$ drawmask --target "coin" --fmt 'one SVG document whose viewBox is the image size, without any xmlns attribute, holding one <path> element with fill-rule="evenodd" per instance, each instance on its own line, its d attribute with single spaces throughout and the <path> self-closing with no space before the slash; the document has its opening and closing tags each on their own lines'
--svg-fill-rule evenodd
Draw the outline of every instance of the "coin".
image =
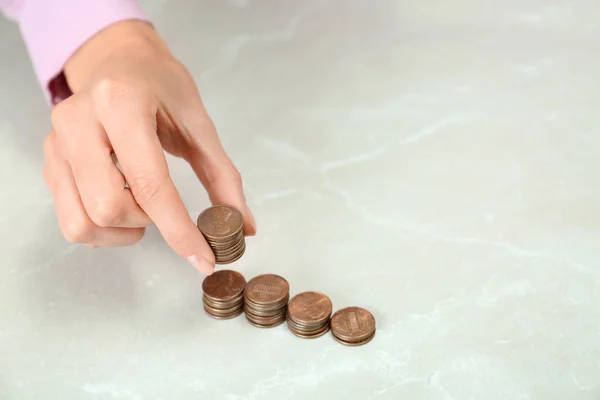
<svg viewBox="0 0 600 400">
<path fill-rule="evenodd" d="M 206 308 L 208 307 L 204 306 L 206 313 L 214 319 L 225 320 L 231 319 L 237 317 L 243 313 L 243 309 L 241 308 L 237 311 L 234 313 L 227 315 L 219 315 L 213 314 L 211 310 L 210 310 Z"/>
<path fill-rule="evenodd" d="M 197 220 L 197 225 L 201 232 L 208 238 L 221 240 L 234 236 L 242 229 L 243 223 L 243 218 L 241 213 L 232 207 L 223 205 L 215 205 L 203 211 L 199 216 Z"/>
<path fill-rule="evenodd" d="M 241 303 L 239 304 L 234 306 L 226 309 L 219 309 L 211 307 L 208 307 L 205 303 L 204 307 L 209 308 L 210 313 L 214 315 L 225 316 L 229 315 L 234 314 L 241 309 L 243 309 L 243 304 Z"/>
<path fill-rule="evenodd" d="M 245 239 L 243 231 L 243 218 L 241 213 L 232 207 L 223 205 L 216 205 L 203 211 L 199 216 L 197 220 L 197 226 L 211 248 L 215 256 L 215 260 L 216 264 L 230 264 L 240 259 L 245 252 Z"/>
<path fill-rule="evenodd" d="M 204 295 L 213 300 L 222 302 L 236 298 L 242 294 L 246 286 L 246 281 L 242 274 L 238 272 L 230 270 L 220 270 L 206 277 L 202 284 Z"/>
<path fill-rule="evenodd" d="M 231 249 L 226 251 L 216 251 L 214 252 L 216 257 L 221 259 L 222 260 L 228 260 L 237 257 L 244 249 L 245 251 L 245 243 L 243 240 L 242 242 Z"/>
<path fill-rule="evenodd" d="M 278 322 L 270 325 L 264 325 L 256 323 L 251 320 L 248 319 L 248 322 L 252 325 L 259 328 L 271 328 L 276 327 L 280 325 L 284 322 L 285 322 L 285 317 Z"/>
<path fill-rule="evenodd" d="M 204 309 L 209 316 L 218 319 L 226 319 L 233 318 L 239 315 L 243 312 L 243 308 L 244 298 L 243 294 L 246 286 L 246 281 L 243 275 L 235 271 L 227 270 L 220 270 L 205 278 L 202 284 Z"/>
<path fill-rule="evenodd" d="M 245 296 L 245 303 L 254 310 L 261 311 L 278 310 L 284 307 L 284 312 L 287 305 L 289 299 L 289 295 L 284 297 L 276 303 L 259 304 L 249 300 L 247 296 Z"/>
<path fill-rule="evenodd" d="M 332 311 L 332 304 L 330 299 L 325 295 L 318 292 L 311 291 L 298 294 L 289 301 L 287 308 L 287 319 L 288 327 L 293 334 L 302 338 L 315 338 L 321 336 L 329 330 L 329 323 Z"/>
<path fill-rule="evenodd" d="M 293 297 L 288 304 L 288 315 L 297 324 L 305 326 L 321 326 L 331 318 L 332 308 L 332 304 L 330 299 L 325 295 L 320 292 L 310 292 L 303 292 Z"/>
<path fill-rule="evenodd" d="M 221 302 L 219 301 L 215 301 L 209 298 L 204 295 L 203 298 L 203 302 L 213 308 L 224 309 L 230 308 L 237 304 L 243 303 L 243 296 L 238 296 L 228 301 Z"/>
<path fill-rule="evenodd" d="M 287 281 L 280 276 L 273 274 L 264 274 L 251 279 L 248 283 L 245 290 L 245 297 L 253 303 L 261 305 L 269 305 L 278 303 L 289 296 L 289 285 Z"/>
<path fill-rule="evenodd" d="M 206 239 L 214 248 L 219 249 L 224 249 L 230 247 L 235 244 L 239 242 L 239 241 L 243 235 L 243 231 L 240 231 L 239 233 L 234 236 L 230 238 L 220 239 L 216 240 L 209 238 L 205 236 Z"/>
<path fill-rule="evenodd" d="M 243 251 L 239 253 L 239 254 L 232 258 L 225 259 L 221 259 L 217 257 L 216 258 L 216 263 L 221 265 L 230 264 L 238 260 L 243 256 L 244 252 L 245 251 Z"/>
<path fill-rule="evenodd" d="M 290 327 L 289 326 L 290 321 L 288 319 L 288 326 L 293 334 L 299 337 L 307 339 L 311 339 L 320 337 L 327 333 L 329 331 L 330 327 L 328 324 L 316 331 L 310 332 L 305 332 L 296 330 Z"/>
<path fill-rule="evenodd" d="M 357 342 L 347 342 L 340 339 L 334 335 L 332 335 L 336 341 L 344 345 L 349 346 L 361 346 L 366 344 L 370 342 L 375 336 L 375 332 L 374 331 L 372 335 L 361 341 Z"/>
<path fill-rule="evenodd" d="M 268 317 L 276 315 L 285 314 L 285 305 L 276 309 L 263 310 L 261 309 L 255 309 L 247 303 L 245 303 L 245 307 L 253 314 L 262 317 Z"/>
<path fill-rule="evenodd" d="M 324 326 L 330 325 L 327 323 L 325 323 L 319 326 L 314 327 L 316 326 L 311 327 L 303 326 L 298 324 L 291 319 L 289 315 L 288 314 L 287 319 L 288 325 L 290 329 L 301 333 L 310 334 L 311 332 L 315 332 L 319 330 Z"/>
<path fill-rule="evenodd" d="M 247 319 L 257 324 L 264 325 L 272 325 L 280 322 L 285 320 L 285 314 L 280 313 L 280 314 L 267 317 L 258 316 L 249 312 L 245 306 L 244 310 Z"/>
<path fill-rule="evenodd" d="M 347 307 L 336 312 L 331 319 L 331 329 L 335 339 L 344 344 L 351 345 L 359 345 L 368 343 L 374 335 L 376 330 L 376 324 L 373 315 L 368 311 L 359 307 Z"/>
<path fill-rule="evenodd" d="M 264 328 L 277 326 L 284 322 L 286 318 L 287 303 L 289 299 L 289 285 L 287 281 L 280 276 L 272 274 L 266 274 L 257 276 L 249 281 L 244 292 L 244 309 L 247 319 L 252 325 Z"/>
</svg>

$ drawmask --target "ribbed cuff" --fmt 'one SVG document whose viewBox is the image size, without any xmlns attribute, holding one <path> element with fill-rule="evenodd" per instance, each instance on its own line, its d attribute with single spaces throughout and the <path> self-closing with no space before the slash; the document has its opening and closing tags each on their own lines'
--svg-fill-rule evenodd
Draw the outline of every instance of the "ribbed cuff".
<svg viewBox="0 0 600 400">
<path fill-rule="evenodd" d="M 38 2 L 26 2 L 25 7 L 21 10 L 19 18 L 21 32 L 31 58 L 35 72 L 49 102 L 56 103 L 55 94 L 52 90 L 56 83 L 51 84 L 53 80 L 61 75 L 65 63 L 77 50 L 80 46 L 97 33 L 113 23 L 125 20 L 135 19 L 147 21 L 147 17 L 136 0 L 46 0 Z"/>
</svg>

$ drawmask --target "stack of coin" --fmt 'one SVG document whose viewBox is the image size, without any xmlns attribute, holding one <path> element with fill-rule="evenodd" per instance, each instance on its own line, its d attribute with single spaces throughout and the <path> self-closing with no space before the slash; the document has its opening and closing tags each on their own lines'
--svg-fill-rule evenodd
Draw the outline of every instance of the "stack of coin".
<svg viewBox="0 0 600 400">
<path fill-rule="evenodd" d="M 271 274 L 264 274 L 256 277 L 250 280 L 246 286 L 244 294 L 244 309 L 247 319 L 253 325 L 262 328 L 268 328 L 277 326 L 284 322 L 286 318 L 286 308 L 289 297 L 289 284 L 285 279 L 277 275 Z"/>
<path fill-rule="evenodd" d="M 329 324 L 332 311 L 332 305 L 331 301 L 326 295 L 316 292 L 303 292 L 293 297 L 288 304 L 287 315 L 287 323 L 290 330 L 294 335 L 303 338 L 314 338 L 322 336 L 329 331 L 330 324 Z"/>
<path fill-rule="evenodd" d="M 203 298 L 204 310 L 212 317 L 218 319 L 228 319 L 233 318 L 243 313 L 244 291 L 246 284 L 245 278 L 240 273 L 229 270 L 220 270 L 206 277 L 203 282 L 202 287 L 204 293 Z"/>
<path fill-rule="evenodd" d="M 197 220 L 197 226 L 206 239 L 214 253 L 217 264 L 229 264 L 241 258 L 245 251 L 245 240 L 243 232 L 243 218 L 241 213 L 232 207 L 220 205 L 216 205 L 207 209 L 200 214 Z"/>
<path fill-rule="evenodd" d="M 375 335 L 376 328 L 375 324 L 375 320 L 372 314 L 368 311 L 359 307 L 347 307 L 336 312 L 331 319 L 331 328 L 334 339 L 345 345 L 352 346 L 359 346 L 367 343 L 371 341 Z"/>
</svg>

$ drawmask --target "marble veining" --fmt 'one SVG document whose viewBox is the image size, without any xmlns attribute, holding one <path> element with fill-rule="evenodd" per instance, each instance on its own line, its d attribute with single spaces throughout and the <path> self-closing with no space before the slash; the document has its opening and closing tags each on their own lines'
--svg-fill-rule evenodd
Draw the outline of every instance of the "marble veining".
<svg viewBox="0 0 600 400">
<path fill-rule="evenodd" d="M 141 243 L 128 249 L 89 249 L 67 244 L 61 237 L 41 175 L 43 137 L 50 127 L 47 109 L 15 26 L 0 20 L 1 86 L 0 103 L 0 203 L 5 211 L 0 222 L 0 399 L 184 399 L 264 400 L 268 399 L 591 400 L 600 399 L 600 205 L 599 27 L 600 4 L 592 0 L 447 1 L 271 0 L 192 1 L 146 0 L 142 3 L 176 54 L 191 70 L 228 153 L 242 172 L 248 200 L 257 218 L 259 235 L 248 240 L 247 254 L 234 266 L 248 278 L 266 271 L 283 275 L 291 283 L 291 295 L 306 290 L 321 290 L 331 298 L 335 309 L 358 304 L 372 311 L 379 326 L 375 340 L 365 347 L 345 348 L 328 336 L 308 342 L 296 338 L 282 326 L 265 332 L 240 319 L 212 321 L 202 310 L 201 277 L 168 249 L 155 229 L 149 229 Z M 180 160 L 169 158 L 170 172 L 193 218 L 209 205 L 208 198 L 189 167 Z"/>
</svg>

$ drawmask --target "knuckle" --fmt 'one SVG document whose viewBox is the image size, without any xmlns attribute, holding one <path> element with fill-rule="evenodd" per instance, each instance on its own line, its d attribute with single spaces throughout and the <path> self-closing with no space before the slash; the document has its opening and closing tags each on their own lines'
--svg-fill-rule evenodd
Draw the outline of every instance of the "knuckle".
<svg viewBox="0 0 600 400">
<path fill-rule="evenodd" d="M 68 123 L 70 119 L 70 116 L 77 112 L 76 110 L 77 106 L 72 96 L 62 101 L 53 107 L 51 111 L 51 120 L 52 124 L 56 129 L 57 131 L 61 131 Z"/>
<path fill-rule="evenodd" d="M 131 192 L 135 200 L 142 208 L 146 206 L 154 204 L 164 184 L 164 179 L 152 176 L 153 175 L 142 175 L 129 181 L 128 180 Z"/>
<path fill-rule="evenodd" d="M 92 90 L 92 94 L 95 100 L 99 111 L 103 113 L 107 113 L 122 110 L 125 106 L 129 107 L 132 105 L 139 107 L 145 105 L 152 97 L 148 95 L 143 83 L 131 81 L 132 79 L 109 77 L 99 81 Z"/>
<path fill-rule="evenodd" d="M 64 221 L 61 225 L 61 230 L 66 240 L 71 243 L 85 243 L 90 242 L 93 238 L 94 228 L 92 224 L 88 219 L 83 216 L 71 216 L 68 220 Z"/>
<path fill-rule="evenodd" d="M 95 200 L 93 205 L 88 213 L 93 223 L 101 227 L 110 227 L 117 226 L 122 220 L 122 214 L 120 206 L 114 197 L 104 197 Z"/>
<path fill-rule="evenodd" d="M 118 98 L 122 96 L 130 90 L 128 84 L 124 80 L 110 77 L 100 80 L 95 86 L 94 91 L 97 96 L 102 99 L 111 99 Z"/>
<path fill-rule="evenodd" d="M 104 78 L 96 84 L 93 90 L 93 94 L 96 100 L 97 105 L 101 111 L 108 112 L 114 111 L 120 109 L 124 99 L 131 95 L 132 89 L 128 83 L 121 79 L 111 78 Z"/>
</svg>

